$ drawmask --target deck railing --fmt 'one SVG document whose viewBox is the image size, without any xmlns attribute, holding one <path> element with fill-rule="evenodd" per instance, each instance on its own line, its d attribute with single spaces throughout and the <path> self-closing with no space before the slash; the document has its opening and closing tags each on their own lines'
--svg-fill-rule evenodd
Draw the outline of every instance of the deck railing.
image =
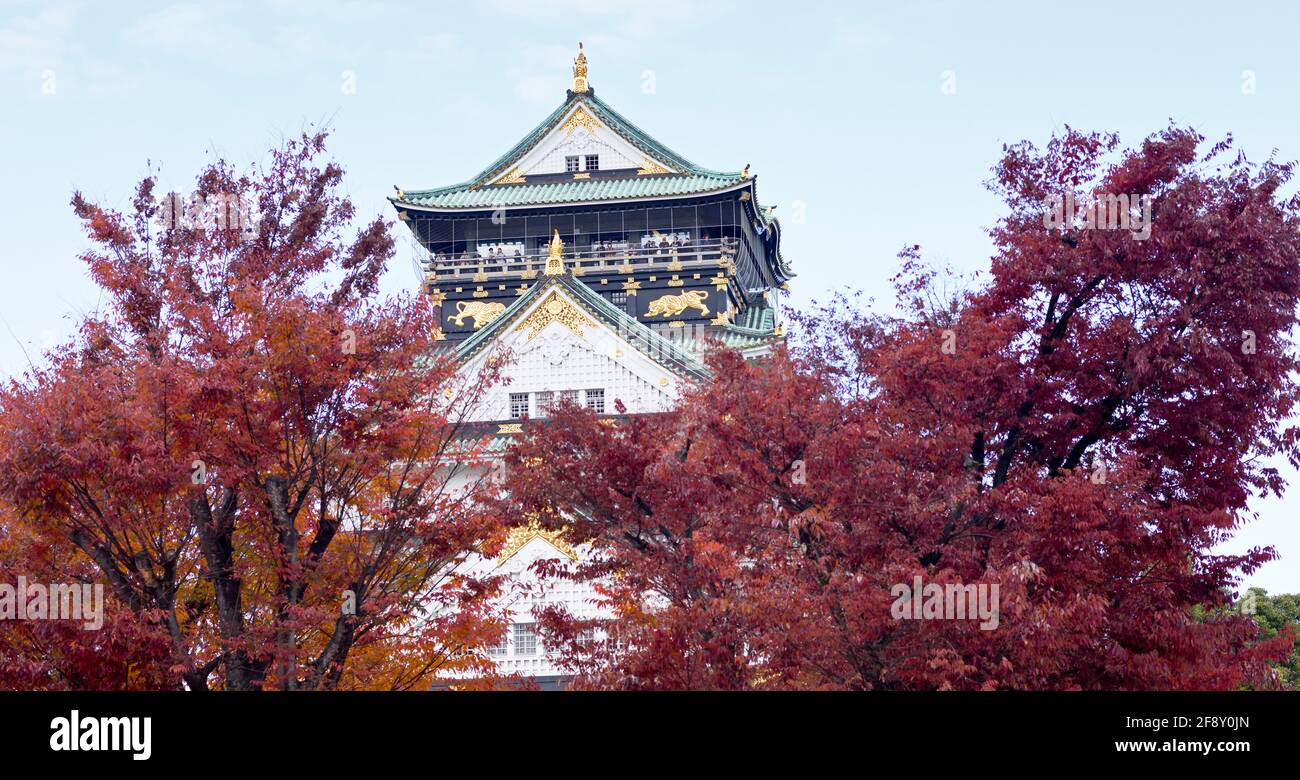
<svg viewBox="0 0 1300 780">
<path fill-rule="evenodd" d="M 566 269 L 576 274 L 629 272 L 674 267 L 686 268 L 724 264 L 734 261 L 737 247 L 735 241 L 724 240 L 694 241 L 688 245 L 672 247 L 620 247 L 612 249 L 585 249 L 574 252 L 566 251 L 563 256 Z M 519 277 L 530 278 L 542 274 L 548 256 L 546 251 L 499 258 L 470 257 L 466 258 L 435 258 L 425 269 L 436 272 L 436 279 L 473 279 L 481 281 L 499 277 Z"/>
</svg>

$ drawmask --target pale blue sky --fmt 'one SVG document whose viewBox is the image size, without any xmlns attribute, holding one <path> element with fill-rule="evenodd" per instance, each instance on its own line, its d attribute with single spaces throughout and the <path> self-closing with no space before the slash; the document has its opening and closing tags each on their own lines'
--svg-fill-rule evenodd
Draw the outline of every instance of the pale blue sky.
<svg viewBox="0 0 1300 780">
<path fill-rule="evenodd" d="M 86 245 L 67 203 L 74 189 L 123 208 L 150 161 L 161 168 L 161 184 L 186 192 L 196 170 L 215 154 L 240 163 L 263 158 L 266 148 L 312 123 L 330 123 L 333 152 L 348 170 L 346 186 L 363 217 L 381 211 L 394 183 L 411 190 L 463 181 L 512 145 L 563 99 L 577 40 L 586 42 L 592 85 L 605 101 L 684 156 L 707 167 L 733 171 L 751 163 L 762 202 L 778 204 L 797 305 L 847 286 L 887 299 L 899 248 L 919 242 L 926 256 L 966 270 L 986 269 L 991 246 L 984 231 L 1000 214 L 999 203 L 982 186 L 1004 143 L 1045 140 L 1060 125 L 1116 131 L 1130 144 L 1174 119 L 1214 138 L 1231 131 L 1250 158 L 1300 158 L 1300 70 L 1294 57 L 1300 10 L 1277 2 L 1266 10 L 1219 3 L 953 3 L 685 2 L 681 0 L 493 0 L 477 3 L 281 0 L 265 3 L 0 2 L 0 308 L 0 376 L 25 367 L 22 345 L 33 355 L 68 336 L 79 314 L 95 307 L 99 298 L 76 255 Z M 1300 591 L 1299 491 L 1291 499 L 1257 503 L 1261 518 L 1242 531 L 1232 548 L 1271 543 L 1284 555 L 1249 580 L 1273 591 Z M 415 283 L 405 254 L 385 279 L 392 291 Z M 945 70 L 955 74 L 955 95 L 942 91 Z"/>
</svg>

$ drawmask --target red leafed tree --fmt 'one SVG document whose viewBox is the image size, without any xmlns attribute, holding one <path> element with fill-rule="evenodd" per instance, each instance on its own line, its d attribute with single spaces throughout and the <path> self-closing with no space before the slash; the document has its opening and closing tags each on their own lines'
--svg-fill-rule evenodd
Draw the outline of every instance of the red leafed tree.
<svg viewBox="0 0 1300 780">
<path fill-rule="evenodd" d="M 150 690 L 165 686 L 172 675 L 167 674 L 168 645 L 161 636 L 146 636 L 137 631 L 133 615 L 114 600 L 104 599 L 100 620 L 17 620 L 11 615 L 0 631 L 0 690 Z M 64 583 L 76 585 L 99 583 L 94 564 L 66 546 L 53 544 L 18 520 L 6 506 L 0 503 L 0 582 L 15 588 L 21 577 L 32 583 Z"/>
<path fill-rule="evenodd" d="M 582 686 L 635 688 L 1221 688 L 1274 685 L 1266 662 L 1285 656 L 1290 637 L 1259 642 L 1249 617 L 1223 611 L 1240 576 L 1276 556 L 1272 548 L 1225 556 L 1211 550 L 1250 517 L 1247 498 L 1284 489 L 1270 458 L 1299 461 L 1295 430 L 1284 426 L 1296 400 L 1296 354 L 1290 339 L 1300 295 L 1300 200 L 1279 195 L 1292 177 L 1292 166 L 1229 157 L 1227 141 L 1198 157 L 1202 137 L 1174 126 L 1125 151 L 1110 137 L 1067 130 L 1041 150 L 1025 142 L 1007 149 L 991 184 L 1009 206 L 993 233 L 997 250 L 987 282 L 949 297 L 936 296 L 937 280 L 909 249 L 897 284 L 901 315 L 871 315 L 843 300 L 799 318 L 800 346 L 755 365 L 723 352 L 711 358 L 715 381 L 689 394 L 675 413 L 603 425 L 582 409 L 568 408 L 531 433 L 513 456 L 531 464 L 512 475 L 513 507 L 592 545 L 594 553 L 573 575 L 599 582 L 614 619 L 582 622 L 553 609 L 542 614 L 550 644 L 560 649 Z M 924 583 L 998 586 L 997 626 L 971 619 L 910 619 L 896 612 L 896 586 Z M 1152 195 L 1151 234 L 1143 241 L 1136 230 L 1090 229 L 1083 221 L 1049 228 L 1043 212 L 1063 193 Z"/>
<path fill-rule="evenodd" d="M 66 580 L 92 576 L 106 585 L 115 639 L 153 652 L 158 662 L 136 676 L 140 686 L 238 689 L 403 688 L 427 684 L 434 670 L 481 665 L 470 649 L 493 641 L 501 628 L 490 606 L 494 584 L 454 575 L 455 566 L 484 539 L 498 536 L 496 521 L 475 509 L 472 490 L 451 489 L 466 450 L 451 451 L 465 406 L 474 402 L 479 386 L 445 395 L 455 368 L 434 354 L 437 315 L 422 298 L 380 298 L 377 283 L 394 246 L 386 224 L 378 218 L 348 238 L 354 208 L 338 192 L 343 170 L 324 158 L 324 135 L 291 140 L 272 152 L 268 166 L 241 175 L 221 161 L 201 172 L 187 211 L 175 211 L 176 198 L 155 198 L 153 178 L 141 181 L 128 214 L 106 210 L 75 194 L 72 204 L 94 245 L 83 257 L 109 305 L 86 320 L 73 343 L 0 393 L 0 496 L 13 508 L 24 551 L 8 568 L 28 572 L 39 565 L 35 552 L 55 557 L 42 570 Z M 29 685 L 84 687 L 125 687 L 125 671 L 101 668 L 93 678 L 29 667 Z"/>
</svg>

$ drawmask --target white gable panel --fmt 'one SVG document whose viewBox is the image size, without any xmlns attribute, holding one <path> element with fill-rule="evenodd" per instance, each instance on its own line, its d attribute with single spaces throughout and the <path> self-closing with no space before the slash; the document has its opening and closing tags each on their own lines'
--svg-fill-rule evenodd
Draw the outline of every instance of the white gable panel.
<svg viewBox="0 0 1300 780">
<path fill-rule="evenodd" d="M 595 117 L 593 113 L 578 102 L 568 116 L 519 161 L 518 170 L 522 175 L 562 173 L 566 172 L 565 157 L 573 154 L 585 160 L 585 155 L 596 154 L 600 156 L 599 166 L 601 170 L 639 168 L 643 166 L 647 156 Z"/>
<path fill-rule="evenodd" d="M 659 412 L 671 408 L 679 395 L 681 379 L 634 347 L 613 329 L 589 315 L 561 288 L 554 288 L 542 295 L 489 346 L 464 366 L 463 371 L 472 376 L 480 370 L 486 360 L 506 356 L 501 372 L 504 381 L 492 388 L 470 416 L 475 421 L 510 419 L 509 398 L 512 393 L 558 392 L 568 390 L 603 389 L 606 413 L 615 413 L 615 400 L 621 401 L 629 414 Z M 567 310 L 581 313 L 581 317 L 549 318 L 539 330 L 534 331 L 530 317 L 543 306 L 557 307 L 552 296 L 559 296 Z"/>
</svg>

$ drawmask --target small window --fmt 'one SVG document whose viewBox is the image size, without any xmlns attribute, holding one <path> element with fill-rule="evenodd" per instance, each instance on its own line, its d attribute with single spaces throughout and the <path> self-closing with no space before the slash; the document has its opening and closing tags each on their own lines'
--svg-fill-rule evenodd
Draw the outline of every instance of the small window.
<svg viewBox="0 0 1300 780">
<path fill-rule="evenodd" d="M 604 389 L 589 389 L 585 391 L 585 400 L 587 408 L 599 414 L 603 414 L 605 410 Z"/>
<path fill-rule="evenodd" d="M 578 172 L 580 168 L 579 164 L 581 159 L 575 155 L 571 156 L 566 156 L 565 160 L 566 172 Z"/>
<path fill-rule="evenodd" d="M 506 656 L 508 651 L 508 638 L 504 633 L 500 641 L 500 642 L 487 648 L 489 657 L 498 658 Z"/>
<path fill-rule="evenodd" d="M 585 171 L 592 171 L 599 170 L 599 155 L 585 155 Z"/>
<path fill-rule="evenodd" d="M 627 292 L 619 291 L 612 293 L 611 300 L 613 304 L 621 309 L 626 310 L 628 298 Z"/>
<path fill-rule="evenodd" d="M 513 419 L 519 419 L 527 416 L 529 409 L 529 394 L 525 393 L 510 393 L 510 417 Z"/>
<path fill-rule="evenodd" d="M 560 392 L 560 398 L 564 401 L 576 404 L 579 402 L 578 390 L 565 390 Z"/>
<path fill-rule="evenodd" d="M 620 653 L 626 650 L 627 646 L 625 641 L 616 629 L 607 630 L 605 639 L 606 643 L 606 649 L 612 652 Z"/>
<path fill-rule="evenodd" d="M 531 656 L 537 653 L 537 639 L 534 624 L 517 623 L 513 625 L 514 656 Z"/>
<path fill-rule="evenodd" d="M 546 391 L 537 393 L 536 400 L 536 417 L 545 417 L 548 409 L 554 404 L 553 393 L 549 391 Z"/>
</svg>

